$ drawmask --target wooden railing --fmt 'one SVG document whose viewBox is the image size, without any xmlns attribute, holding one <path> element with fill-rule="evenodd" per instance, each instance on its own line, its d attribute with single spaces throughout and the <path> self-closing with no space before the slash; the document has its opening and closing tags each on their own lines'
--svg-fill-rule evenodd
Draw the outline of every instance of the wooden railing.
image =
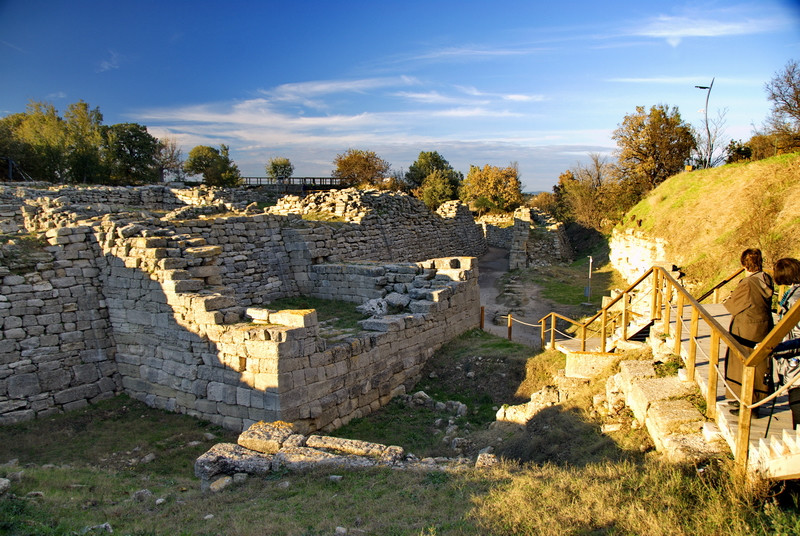
<svg viewBox="0 0 800 536">
<path fill-rule="evenodd" d="M 743 372 L 739 418 L 734 455 L 736 466 L 742 469 L 747 467 L 750 438 L 750 421 L 753 408 L 764 403 L 753 404 L 756 367 L 769 357 L 771 351 L 800 320 L 800 302 L 799 300 L 759 345 L 753 350 L 744 347 L 699 303 L 713 294 L 717 299 L 721 289 L 742 274 L 740 270 L 714 287 L 699 298 L 695 298 L 663 267 L 654 266 L 617 297 L 609 301 L 597 314 L 582 323 L 551 312 L 540 320 L 542 347 L 546 347 L 549 320 L 549 347 L 555 348 L 556 321 L 560 319 L 573 325 L 578 334 L 573 338 L 580 339 L 582 352 L 586 350 L 587 335 L 593 333 L 600 337 L 600 352 L 606 352 L 611 335 L 615 332 L 617 318 L 622 324 L 620 339 L 627 339 L 627 325 L 630 321 L 629 296 L 635 293 L 648 295 L 650 320 L 656 323 L 661 322 L 661 332 L 669 338 L 673 307 L 676 313 L 674 340 L 674 354 L 682 355 L 683 320 L 688 306 L 690 318 L 687 348 L 684 358 L 687 380 L 694 381 L 698 343 L 698 333 L 701 319 L 710 329 L 709 374 L 706 395 L 707 418 L 716 419 L 716 400 L 718 383 L 723 380 L 719 367 L 721 344 L 729 349 L 728 359 L 739 359 L 743 364 Z M 622 312 L 609 311 L 621 300 Z M 599 321 L 599 329 L 591 329 L 592 324 Z"/>
</svg>

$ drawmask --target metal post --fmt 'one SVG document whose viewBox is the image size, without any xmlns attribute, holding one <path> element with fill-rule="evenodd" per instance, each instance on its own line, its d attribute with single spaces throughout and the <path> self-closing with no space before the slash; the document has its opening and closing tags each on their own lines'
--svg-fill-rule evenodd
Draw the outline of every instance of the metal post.
<svg viewBox="0 0 800 536">
<path fill-rule="evenodd" d="M 712 149 L 710 134 L 710 129 L 708 119 L 708 107 L 710 94 L 715 78 L 712 78 L 711 84 L 708 86 L 700 86 L 696 85 L 695 87 L 699 89 L 706 89 L 707 93 L 704 112 L 705 120 L 705 125 L 707 133 L 707 139 L 706 154 L 704 160 L 704 168 L 710 168 L 711 166 Z"/>
</svg>

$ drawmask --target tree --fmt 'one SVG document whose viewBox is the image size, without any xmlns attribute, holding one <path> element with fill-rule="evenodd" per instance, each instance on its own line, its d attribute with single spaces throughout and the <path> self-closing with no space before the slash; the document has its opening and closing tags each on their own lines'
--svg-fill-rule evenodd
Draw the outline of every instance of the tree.
<svg viewBox="0 0 800 536">
<path fill-rule="evenodd" d="M 145 126 L 135 123 L 120 123 L 106 128 L 106 145 L 105 149 L 106 165 L 109 171 L 109 179 L 112 184 L 123 185 L 138 185 L 155 183 L 161 180 L 158 158 L 159 150 L 159 143 L 157 139 L 149 134 Z"/>
<path fill-rule="evenodd" d="M 106 170 L 103 164 L 101 151 L 104 141 L 102 121 L 103 117 L 98 108 L 90 109 L 88 104 L 82 100 L 69 105 L 64 115 L 64 122 L 66 129 L 66 156 L 69 178 L 74 182 L 95 184 L 104 182 L 107 176 Z"/>
<path fill-rule="evenodd" d="M 415 196 L 422 200 L 429 209 L 435 210 L 443 203 L 457 198 L 458 188 L 453 183 L 450 177 L 443 171 L 438 169 L 433 171 L 424 179 L 423 183 L 419 188 L 415 190 Z"/>
<path fill-rule="evenodd" d="M 426 178 L 434 171 L 438 170 L 442 172 L 457 188 L 459 183 L 463 180 L 463 174 L 454 170 L 447 160 L 442 157 L 437 151 L 428 152 L 422 151 L 415 162 L 409 168 L 405 175 L 405 180 L 411 189 L 418 188 L 422 186 Z"/>
<path fill-rule="evenodd" d="M 485 165 L 482 169 L 471 165 L 467 176 L 463 183 L 461 197 L 464 201 L 473 205 L 481 214 L 493 210 L 504 212 L 511 212 L 523 203 L 523 198 L 517 165 L 514 163 L 505 168 L 500 168 L 495 166 Z"/>
<path fill-rule="evenodd" d="M 336 156 L 333 162 L 335 169 L 332 173 L 333 177 L 340 178 L 346 186 L 355 186 L 360 188 L 379 187 L 390 172 L 390 164 L 381 158 L 373 151 L 358 150 L 350 148 L 344 153 Z"/>
<path fill-rule="evenodd" d="M 160 181 L 165 181 L 167 177 L 171 177 L 175 180 L 183 180 L 185 173 L 183 169 L 183 159 L 182 152 L 176 141 L 171 138 L 166 137 L 158 140 L 158 150 L 156 160 Z"/>
<path fill-rule="evenodd" d="M 67 159 L 68 134 L 64 122 L 53 105 L 48 103 L 31 101 L 28 105 L 22 121 L 18 125 L 14 133 L 16 138 L 26 146 L 26 156 L 25 169 L 34 179 L 54 182 L 63 182 L 67 177 L 68 166 Z"/>
<path fill-rule="evenodd" d="M 726 147 L 726 138 L 724 134 L 724 128 L 726 121 L 725 117 L 727 113 L 727 108 L 718 112 L 717 117 L 710 120 L 709 119 L 705 129 L 696 135 L 696 146 L 693 152 L 692 163 L 699 168 L 709 168 L 718 166 L 726 162 L 727 154 Z"/>
<path fill-rule="evenodd" d="M 800 146 L 800 64 L 795 60 L 788 62 L 783 71 L 777 73 L 765 87 L 768 99 L 772 102 L 772 110 L 765 127 L 766 131 L 758 134 L 772 138 L 775 153 L 779 154 L 796 151 Z"/>
<path fill-rule="evenodd" d="M 229 147 L 222 144 L 218 150 L 209 146 L 196 146 L 190 151 L 184 166 L 184 171 L 191 175 L 199 174 L 203 175 L 205 183 L 210 186 L 229 187 L 235 186 L 239 183 L 240 175 L 238 168 L 229 157 Z"/>
<path fill-rule="evenodd" d="M 641 195 L 654 188 L 670 176 L 683 170 L 693 150 L 697 145 L 691 126 L 683 122 L 676 107 L 670 108 L 666 105 L 655 105 L 647 113 L 643 106 L 637 106 L 635 113 L 625 116 L 622 123 L 614 132 L 612 137 L 617 143 L 618 165 L 622 178 L 635 184 Z"/>
<path fill-rule="evenodd" d="M 726 162 L 727 164 L 751 160 L 753 150 L 750 146 L 743 144 L 741 140 L 736 141 L 731 139 L 726 149 Z"/>
<path fill-rule="evenodd" d="M 292 176 L 294 170 L 294 166 L 287 157 L 275 157 L 270 159 L 265 168 L 268 177 L 278 181 L 284 181 Z"/>
</svg>

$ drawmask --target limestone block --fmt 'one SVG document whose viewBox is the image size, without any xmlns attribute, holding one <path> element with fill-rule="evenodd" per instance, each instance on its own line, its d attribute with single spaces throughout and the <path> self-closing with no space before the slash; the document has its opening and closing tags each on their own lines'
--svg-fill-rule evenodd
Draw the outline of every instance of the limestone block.
<svg viewBox="0 0 800 536">
<path fill-rule="evenodd" d="M 399 461 L 404 455 L 404 448 L 397 446 L 390 446 L 358 440 L 338 438 L 329 436 L 312 435 L 307 438 L 306 442 L 306 446 L 316 448 L 334 450 L 348 454 L 378 458 L 387 461 Z"/>
<path fill-rule="evenodd" d="M 575 378 L 583 378 L 590 379 L 595 377 L 609 368 L 620 355 L 608 352 L 603 354 L 591 352 L 567 352 L 566 357 L 565 376 Z"/>
<path fill-rule="evenodd" d="M 273 458 L 272 456 L 246 449 L 238 445 L 230 443 L 222 443 L 215 445 L 195 461 L 194 470 L 196 476 L 207 482 L 213 477 L 220 474 L 231 475 L 238 473 L 246 473 L 256 475 L 265 475 L 271 471 Z"/>
<path fill-rule="evenodd" d="M 318 325 L 317 314 L 316 310 L 311 309 L 305 310 L 283 310 L 270 313 L 269 319 L 271 323 L 298 328 L 306 328 Z"/>
<path fill-rule="evenodd" d="M 677 377 L 667 377 L 663 378 L 657 378 L 641 379 L 633 381 L 630 390 L 626 392 L 626 398 L 627 404 L 632 410 L 637 419 L 641 422 L 645 422 L 650 405 L 656 401 L 691 395 L 696 392 L 696 385 L 689 383 L 680 381 Z"/>
<path fill-rule="evenodd" d="M 184 257 L 192 259 L 204 259 L 214 257 L 222 254 L 222 246 L 209 245 L 211 246 L 203 246 L 189 247 L 184 250 Z"/>
<path fill-rule="evenodd" d="M 651 361 L 628 360 L 620 362 L 620 385 L 626 393 L 630 391 L 633 380 L 643 378 L 652 378 L 656 376 L 654 367 Z"/>
<path fill-rule="evenodd" d="M 262 453 L 273 454 L 279 451 L 287 439 L 295 433 L 291 424 L 278 421 L 279 422 L 258 422 L 252 425 L 246 430 L 240 434 L 237 443 L 246 448 Z"/>
<path fill-rule="evenodd" d="M 670 434 L 698 433 L 702 431 L 705 420 L 699 410 L 686 399 L 658 400 L 652 403 L 647 413 L 646 425 L 652 436 L 663 437 Z"/>
<path fill-rule="evenodd" d="M 8 379 L 8 396 L 13 399 L 26 398 L 41 393 L 41 387 L 37 375 L 32 373 L 27 374 L 15 374 Z"/>
<path fill-rule="evenodd" d="M 306 447 L 292 447 L 283 449 L 274 455 L 273 460 L 273 466 L 275 470 L 287 469 L 297 471 L 307 470 L 316 467 L 324 467 L 329 466 L 347 468 L 357 468 L 370 467 L 375 465 L 374 461 L 368 458 L 348 455 L 349 456 L 336 455 Z"/>
</svg>

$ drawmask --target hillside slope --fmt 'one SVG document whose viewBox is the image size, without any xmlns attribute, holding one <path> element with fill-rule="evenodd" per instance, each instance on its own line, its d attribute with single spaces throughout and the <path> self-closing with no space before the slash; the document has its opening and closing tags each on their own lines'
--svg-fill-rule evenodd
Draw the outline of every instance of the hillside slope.
<svg viewBox="0 0 800 536">
<path fill-rule="evenodd" d="M 633 228 L 650 236 L 666 239 L 668 259 L 686 273 L 687 284 L 703 290 L 739 268 L 740 251 L 749 247 L 761 248 L 765 257 L 765 270 L 770 271 L 774 261 L 785 256 L 800 258 L 800 152 L 750 163 L 724 165 L 718 168 L 680 173 L 668 179 L 630 210 L 617 229 L 621 231 Z"/>
</svg>

